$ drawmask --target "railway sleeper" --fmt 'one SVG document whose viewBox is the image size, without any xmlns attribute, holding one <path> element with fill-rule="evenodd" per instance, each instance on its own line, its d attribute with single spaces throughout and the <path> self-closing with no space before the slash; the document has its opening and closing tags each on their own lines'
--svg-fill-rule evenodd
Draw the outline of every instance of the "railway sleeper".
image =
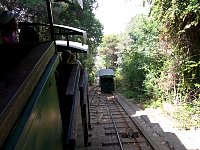
<svg viewBox="0 0 200 150">
<path fill-rule="evenodd" d="M 123 130 L 119 129 L 118 133 L 119 131 L 119 136 L 123 138 L 140 138 L 141 137 L 142 138 L 143 137 L 140 132 L 134 131 L 131 133 L 129 131 L 125 130 L 121 129 Z M 115 135 L 116 133 L 116 131 L 115 130 L 111 130 L 109 131 L 105 131 L 105 135 Z"/>
<path fill-rule="evenodd" d="M 124 119 L 122 118 L 130 119 L 130 117 L 126 114 L 116 114 L 118 115 L 114 114 L 113 117 L 115 119 Z"/>
<path fill-rule="evenodd" d="M 123 110 L 119 110 L 117 111 L 112 111 L 112 114 L 115 115 L 125 114 L 127 113 Z"/>
<path fill-rule="evenodd" d="M 123 108 L 119 105 L 114 106 L 110 105 L 112 106 L 109 106 L 110 111 L 113 112 L 118 112 L 116 113 L 120 112 L 124 112 Z"/>
<path fill-rule="evenodd" d="M 114 114 L 113 119 L 128 119 L 130 117 L 128 116 L 124 116 L 120 115 L 116 116 Z M 106 116 L 101 117 L 101 119 L 111 119 L 111 116 L 108 115 Z"/>
<path fill-rule="evenodd" d="M 125 125 L 123 124 L 117 124 L 116 127 L 118 129 L 123 128 L 127 130 L 125 131 L 130 131 L 131 128 L 134 132 L 139 132 L 138 128 L 137 128 L 134 126 L 129 126 L 129 128 L 125 127 Z M 112 130 L 113 129 L 114 131 L 114 127 L 115 128 L 113 124 L 109 125 L 104 126 L 104 129 L 107 130 Z"/>
<path fill-rule="evenodd" d="M 122 147 L 126 150 L 137 150 L 138 148 L 138 146 L 134 145 L 130 144 L 132 145 L 129 144 L 127 144 Z M 151 146 L 141 145 L 140 144 L 140 149 L 143 150 L 153 150 Z"/>
<path fill-rule="evenodd" d="M 131 132 L 125 128 L 118 128 L 118 131 L 121 137 L 126 138 L 131 137 L 132 138 L 133 137 L 138 138 L 140 136 L 139 131 L 131 131 Z M 105 135 L 116 134 L 116 132 L 114 128 L 111 129 L 106 131 L 105 129 Z"/>
<path fill-rule="evenodd" d="M 132 138 L 121 138 L 121 141 L 123 145 L 126 144 L 134 145 L 137 144 L 144 146 L 149 146 L 149 143 L 145 140 L 147 139 L 141 138 L 136 138 L 138 139 Z M 102 146 L 105 146 L 118 145 L 119 143 L 117 139 L 117 138 L 110 137 L 108 138 L 103 139 Z"/>
<path fill-rule="evenodd" d="M 108 120 L 98 120 L 98 124 L 113 124 L 113 121 L 110 119 L 106 119 Z M 115 123 L 117 123 L 118 125 L 118 123 L 122 124 L 123 122 L 123 124 L 127 123 L 128 124 L 133 123 L 131 121 L 127 122 L 122 120 L 116 120 Z"/>
<path fill-rule="evenodd" d="M 107 107 L 106 103 L 105 103 L 100 100 L 96 101 L 94 101 L 93 105 L 96 106 L 98 106 L 102 108 L 107 108 Z"/>
</svg>

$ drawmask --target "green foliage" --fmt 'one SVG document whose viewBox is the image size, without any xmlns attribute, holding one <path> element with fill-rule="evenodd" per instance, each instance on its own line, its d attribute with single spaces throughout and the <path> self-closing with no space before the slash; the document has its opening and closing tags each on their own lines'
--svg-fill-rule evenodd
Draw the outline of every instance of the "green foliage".
<svg viewBox="0 0 200 150">
<path fill-rule="evenodd" d="M 125 81 L 126 86 L 127 84 L 128 89 L 133 89 L 139 92 L 143 89 L 142 84 L 145 78 L 145 74 L 144 65 L 145 64 L 147 59 L 145 57 L 142 53 L 137 53 L 135 52 L 133 56 L 132 55 L 131 60 L 127 61 L 126 63 L 122 65 L 123 71 L 122 69 L 122 74 L 123 74 Z"/>
<path fill-rule="evenodd" d="M 119 39 L 119 35 L 111 34 L 112 35 L 107 35 L 103 37 L 101 45 L 99 47 L 99 55 L 103 58 L 105 65 L 105 67 L 110 68 L 108 67 L 115 68 L 117 67 L 117 61 L 118 57 L 117 54 L 119 51 L 118 44 L 120 40 Z"/>
<path fill-rule="evenodd" d="M 131 99 L 133 97 L 141 101 L 141 95 L 146 98 L 147 101 L 143 102 L 145 107 L 151 107 L 155 108 L 160 107 L 166 102 L 174 104 L 180 104 L 182 105 L 175 115 L 180 124 L 181 127 L 187 128 L 200 126 L 199 117 L 199 87 L 200 87 L 199 80 L 199 55 L 198 51 L 190 48 L 199 48 L 199 44 L 196 43 L 196 39 L 192 44 L 189 36 L 189 38 L 185 35 L 189 35 L 187 29 L 183 32 L 181 27 L 180 22 L 176 22 L 176 15 L 174 16 L 177 12 L 181 14 L 180 10 L 174 10 L 173 14 L 169 8 L 176 8 L 173 2 L 168 1 L 168 2 L 158 4 L 163 6 L 158 9 L 153 11 L 154 15 L 158 11 L 154 19 L 146 16 L 138 16 L 133 19 L 127 29 L 122 41 L 118 47 L 122 48 L 121 54 L 122 58 L 122 63 L 118 66 L 120 67 L 119 80 L 116 81 L 121 85 L 118 89 Z M 155 4 L 154 9 L 159 5 Z M 187 54 L 185 49 L 188 49 Z M 193 119 L 188 120 L 189 117 Z M 187 44 L 182 42 L 187 42 Z"/>
<path fill-rule="evenodd" d="M 135 94 L 133 90 L 127 90 L 122 93 L 128 98 L 134 98 L 135 96 Z"/>
<path fill-rule="evenodd" d="M 116 68 L 116 87 L 128 97 L 141 100 L 141 95 L 151 100 L 147 101 L 146 106 L 151 105 L 154 107 L 162 106 L 162 102 L 167 102 L 180 105 L 175 115 L 181 124 L 179 125 L 187 129 L 191 127 L 200 127 L 200 105 L 199 107 L 200 99 L 200 79 L 200 50 L 200 8 L 199 1 L 195 0 L 154 0 L 150 16 L 141 15 L 134 17 L 131 21 L 124 34 L 118 35 L 111 35 L 103 37 L 103 42 L 100 46 L 100 53 L 104 56 L 105 66 Z M 103 26 L 95 17 L 93 10 L 97 5 L 96 0 L 85 0 L 83 11 L 78 4 L 52 3 L 55 23 L 76 27 L 87 31 L 89 50 L 89 55 L 80 57 L 84 66 L 88 68 L 90 82 L 94 82 L 95 76 L 97 69 L 94 65 L 95 57 L 97 53 L 97 48 L 102 40 L 103 32 L 102 34 Z M 10 10 L 24 11 L 27 14 L 19 18 L 23 21 L 35 21 L 44 23 L 48 21 L 46 13 L 45 1 L 33 0 L 1 0 L 2 9 L 6 6 Z M 78 37 L 76 40 L 79 41 Z"/>
<path fill-rule="evenodd" d="M 120 65 L 121 69 L 121 73 L 123 77 L 123 82 L 124 92 L 127 91 L 133 91 L 131 92 L 127 92 L 130 93 L 129 95 L 133 96 L 136 98 L 140 97 L 140 95 L 145 94 L 145 93 L 150 95 L 152 93 L 145 92 L 146 88 L 144 83 L 148 75 L 147 73 L 152 72 L 157 72 L 152 69 L 156 69 L 156 67 L 160 67 L 160 60 L 161 54 L 159 54 L 158 49 L 158 36 L 159 32 L 157 28 L 157 23 L 152 20 L 146 16 L 140 15 L 142 16 L 137 16 L 133 18 L 128 27 L 124 36 L 128 36 L 130 38 L 124 38 L 129 40 L 127 40 L 122 42 L 121 45 L 122 50 L 121 54 L 122 58 L 122 62 Z"/>
<path fill-rule="evenodd" d="M 181 78 L 184 79 L 183 83 L 181 84 L 191 84 L 191 79 L 197 78 L 199 75 L 199 58 L 200 52 L 199 53 L 200 44 L 199 42 L 200 38 L 200 23 L 199 25 L 200 17 L 200 9 L 198 1 L 194 0 L 178 1 L 171 1 L 171 4 L 165 7 L 163 6 L 169 2 L 170 1 L 164 0 L 165 1 L 156 0 L 152 11 L 153 16 L 161 21 L 163 26 L 163 35 L 165 35 L 166 42 L 172 47 L 172 51 L 173 51 L 177 58 L 179 58 L 179 67 L 181 68 L 180 73 L 181 71 Z M 184 85 L 190 87 L 193 85 Z M 158 17 L 160 13 L 162 16 Z M 176 46 L 177 50 L 174 49 Z M 194 79 L 193 82 L 194 84 Z"/>
<path fill-rule="evenodd" d="M 154 108 L 154 109 L 162 107 L 162 101 L 153 99 L 154 100 L 145 101 L 144 103 L 144 107 L 146 108 L 150 108 L 148 107 L 153 108 Z"/>
<path fill-rule="evenodd" d="M 160 42 L 164 51 L 169 51 L 165 55 L 167 59 L 164 63 L 169 65 L 164 65 L 160 71 L 160 75 L 158 79 L 162 82 L 157 82 L 157 89 L 160 89 L 156 93 L 156 98 L 159 98 L 163 101 L 168 101 L 172 103 L 181 104 L 181 106 L 177 112 L 176 115 L 181 125 L 180 126 L 185 128 L 189 128 L 193 126 L 199 127 L 200 125 L 199 121 L 196 121 L 199 114 L 199 107 L 196 107 L 199 100 L 199 82 L 200 69 L 199 62 L 200 50 L 199 52 L 200 44 L 199 42 L 200 38 L 200 15 L 200 11 L 199 2 L 196 0 L 175 1 L 175 0 L 170 1 L 166 0 L 155 0 L 152 10 L 152 15 L 156 20 L 161 22 L 162 31 L 160 35 Z M 188 120 L 188 118 L 192 118 L 196 115 L 195 119 Z M 152 88 L 153 89 L 153 84 L 150 84 Z M 161 43 L 165 43 L 164 45 Z"/>
<path fill-rule="evenodd" d="M 20 0 L 21 3 L 26 4 L 29 6 L 35 6 L 42 1 L 40 0 Z"/>
<path fill-rule="evenodd" d="M 179 106 L 177 110 L 174 115 L 175 115 L 175 116 L 178 121 L 179 122 L 178 127 L 186 129 L 196 128 L 200 128 L 200 101 L 198 100 L 196 100 L 191 103 L 184 103 L 183 105 Z M 191 119 L 188 119 L 189 118 Z"/>
<path fill-rule="evenodd" d="M 198 0 L 185 0 L 187 1 L 179 0 L 155 0 L 151 12 L 150 16 L 141 15 L 134 17 L 131 21 L 124 34 L 121 35 L 118 43 L 111 40 L 102 44 L 104 55 L 114 48 L 111 47 L 117 47 L 117 60 L 116 81 L 116 88 L 130 98 L 136 98 L 137 100 L 141 100 L 141 95 L 146 98 L 145 106 L 151 106 L 155 108 L 160 107 L 166 102 L 175 105 L 179 105 L 176 115 L 176 117 L 181 124 L 180 126 L 185 128 L 196 127 L 200 127 L 199 115 L 200 77 L 200 50 L 200 22 L 199 24 L 200 16 L 200 6 Z M 187 119 L 191 117 L 191 121 Z"/>
<path fill-rule="evenodd" d="M 121 70 L 122 69 L 118 68 L 115 70 L 115 76 L 116 88 L 120 90 L 118 91 L 123 91 L 122 87 L 123 83 L 123 75 L 121 74 Z"/>
</svg>

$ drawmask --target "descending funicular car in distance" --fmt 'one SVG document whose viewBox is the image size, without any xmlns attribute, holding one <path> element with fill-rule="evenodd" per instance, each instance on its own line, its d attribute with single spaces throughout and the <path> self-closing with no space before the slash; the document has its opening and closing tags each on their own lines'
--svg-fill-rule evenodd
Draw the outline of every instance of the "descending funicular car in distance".
<svg viewBox="0 0 200 150">
<path fill-rule="evenodd" d="M 101 89 L 101 91 L 106 93 L 110 92 L 115 91 L 115 87 L 114 78 L 115 77 L 114 70 L 112 69 L 100 69 L 99 72 L 99 82 Z"/>
<path fill-rule="evenodd" d="M 0 61 L 1 69 L 5 71 L 0 76 L 0 143 L 0 149 L 26 149 L 30 150 L 55 149 L 75 149 L 78 129 L 78 118 L 82 118 L 83 140 L 86 147 L 88 143 L 88 127 L 90 127 L 88 109 L 88 80 L 87 73 L 84 68 L 80 68 L 77 64 L 69 64 L 62 69 L 66 74 L 57 77 L 56 71 L 57 67 L 60 63 L 60 54 L 64 50 L 70 50 L 74 53 L 87 53 L 88 47 L 85 43 L 86 37 L 86 32 L 82 30 L 66 26 L 54 24 L 51 13 L 51 0 L 46 0 L 49 19 L 49 24 L 31 23 L 19 23 L 19 28 L 22 29 L 25 27 L 43 27 L 49 32 L 50 40 L 43 41 L 41 37 L 38 41 L 30 42 L 18 43 L 7 45 L 2 44 L 0 47 L 2 53 Z M 82 36 L 83 42 L 80 43 L 69 40 L 69 37 L 74 35 Z M 64 40 L 60 39 L 59 38 L 64 36 Z M 38 31 L 38 35 L 43 34 Z M 9 61 L 8 65 L 4 64 Z"/>
</svg>

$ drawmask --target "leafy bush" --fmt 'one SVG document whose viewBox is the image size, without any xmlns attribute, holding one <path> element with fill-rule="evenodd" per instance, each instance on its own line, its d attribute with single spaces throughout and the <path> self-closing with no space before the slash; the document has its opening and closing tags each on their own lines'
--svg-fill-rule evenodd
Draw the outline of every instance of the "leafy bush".
<svg viewBox="0 0 200 150">
<path fill-rule="evenodd" d="M 141 97 L 138 95 L 142 95 L 146 96 L 145 94 L 151 95 L 152 93 L 153 92 L 148 92 L 146 91 L 145 82 L 148 75 L 148 73 L 152 72 L 152 70 L 153 69 L 157 67 L 159 68 L 160 66 L 160 59 L 162 59 L 161 55 L 159 55 L 158 50 L 159 33 L 157 23 L 147 16 L 143 15 L 140 15 L 133 18 L 128 27 L 124 36 L 128 36 L 126 41 L 123 41 L 123 43 L 121 43 L 122 51 L 122 64 L 120 64 L 121 69 L 121 73 L 123 77 L 123 86 L 129 94 L 127 95 L 132 95 L 135 97 Z M 153 89 L 156 87 L 154 86 L 151 88 Z M 153 71 L 155 73 L 156 73 L 157 69 L 156 71 Z M 133 94 L 135 95 L 131 94 L 130 93 L 135 93 Z"/>
<path fill-rule="evenodd" d="M 200 128 L 200 102 L 198 99 L 197 101 L 193 101 L 193 103 L 184 103 L 183 105 L 179 106 L 177 110 L 174 115 L 175 116 L 179 123 L 178 127 L 179 126 L 181 128 L 187 129 L 196 128 Z"/>
</svg>

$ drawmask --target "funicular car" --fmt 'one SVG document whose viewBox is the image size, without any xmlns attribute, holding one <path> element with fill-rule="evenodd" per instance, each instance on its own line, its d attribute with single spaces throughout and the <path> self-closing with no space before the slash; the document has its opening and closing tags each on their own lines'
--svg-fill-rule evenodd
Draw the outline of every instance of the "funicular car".
<svg viewBox="0 0 200 150">
<path fill-rule="evenodd" d="M 114 70 L 112 69 L 100 69 L 99 72 L 99 84 L 101 88 L 101 91 L 106 93 L 110 92 L 115 91 L 115 87 L 114 78 L 115 77 Z"/>
<path fill-rule="evenodd" d="M 83 67 L 82 69 L 76 64 L 70 64 L 66 69 L 67 76 L 65 78 L 61 83 L 56 75 L 56 69 L 60 61 L 60 54 L 65 49 L 71 50 L 75 53 L 87 53 L 88 47 L 85 43 L 86 37 L 86 32 L 82 30 L 71 27 L 61 25 L 53 24 L 50 0 L 46 0 L 49 19 L 49 24 L 31 23 L 19 23 L 19 28 L 21 29 L 28 26 L 31 27 L 43 27 L 49 31 L 50 40 L 44 41 L 38 41 L 23 43 L 18 43 L 7 45 L 0 45 L 0 48 L 2 52 L 1 59 L 1 68 L 5 71 L 1 74 L 0 87 L 0 140 L 0 148 L 3 149 L 59 149 L 75 149 L 78 129 L 78 119 L 82 117 L 82 121 L 84 136 L 83 138 L 85 146 L 87 146 L 88 138 L 88 114 L 87 110 L 88 104 L 87 73 Z M 74 35 L 78 35 L 82 37 L 83 41 L 82 43 L 75 42 L 69 40 L 69 37 Z M 65 37 L 63 40 L 58 37 Z M 5 65 L 8 61 L 10 62 L 6 65 Z"/>
</svg>

